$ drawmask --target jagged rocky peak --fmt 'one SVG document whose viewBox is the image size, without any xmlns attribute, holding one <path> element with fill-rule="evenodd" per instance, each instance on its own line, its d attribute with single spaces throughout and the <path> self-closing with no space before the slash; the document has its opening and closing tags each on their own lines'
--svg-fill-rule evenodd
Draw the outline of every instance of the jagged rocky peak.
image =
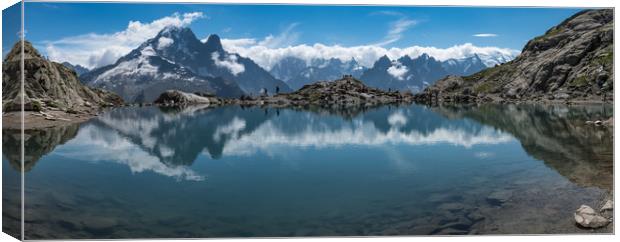
<svg viewBox="0 0 620 242">
<path fill-rule="evenodd" d="M 396 60 L 396 62 L 411 62 L 413 60 L 409 55 L 405 55 L 401 57 Z M 422 58 L 421 56 L 420 58 Z M 428 59 L 427 57 L 426 59 Z"/>
<path fill-rule="evenodd" d="M 211 51 L 211 52 L 216 51 L 223 51 L 223 47 L 222 46 L 220 37 L 216 34 L 212 34 L 210 35 L 209 35 L 206 42 L 205 43 L 205 47 L 206 45 L 207 49 Z"/>
<path fill-rule="evenodd" d="M 102 90 L 91 89 L 85 86 L 79 81 L 75 72 L 62 64 L 50 61 L 42 57 L 29 41 L 24 41 L 24 49 L 25 57 L 24 61 L 25 77 L 24 83 L 25 97 L 26 102 L 24 104 L 26 110 L 41 110 L 45 109 L 72 110 L 76 111 L 85 110 L 92 111 L 98 107 L 116 105 L 122 104 L 122 99 L 116 95 Z M 5 111 L 15 111 L 21 109 L 21 103 L 15 100 L 21 100 L 20 92 L 21 88 L 20 75 L 21 65 L 19 60 L 21 51 L 21 43 L 17 42 L 4 62 L 2 71 L 3 77 L 3 89 L 2 93 L 5 106 Z"/>
<path fill-rule="evenodd" d="M 144 46 L 145 47 L 151 46 L 160 55 L 171 58 L 173 60 L 177 60 L 178 58 L 185 59 L 181 57 L 194 57 L 197 48 L 198 50 L 203 45 L 190 28 L 178 26 L 167 26 L 160 31 L 155 37 L 147 41 Z"/>
<path fill-rule="evenodd" d="M 21 59 L 21 47 L 22 43 L 24 44 L 24 59 L 41 59 L 43 58 L 40 54 L 32 45 L 29 41 L 25 40 L 22 42 L 22 41 L 18 41 L 12 48 L 5 58 L 4 62 L 19 62 Z"/>
<path fill-rule="evenodd" d="M 386 65 L 390 65 L 391 63 L 391 59 L 386 55 L 384 55 L 378 59 L 375 63 L 375 65 L 381 66 Z"/>
<path fill-rule="evenodd" d="M 160 42 L 164 39 L 163 41 L 167 41 L 166 39 L 173 41 L 168 44 L 172 45 L 175 42 L 200 42 L 196 36 L 191 29 L 187 27 L 175 26 L 167 26 L 160 31 L 154 39 Z"/>
<path fill-rule="evenodd" d="M 164 27 L 158 34 L 158 36 L 162 36 L 179 38 L 184 36 L 189 37 L 194 36 L 193 32 L 190 28 L 186 27 L 173 25 L 171 25 Z"/>
</svg>

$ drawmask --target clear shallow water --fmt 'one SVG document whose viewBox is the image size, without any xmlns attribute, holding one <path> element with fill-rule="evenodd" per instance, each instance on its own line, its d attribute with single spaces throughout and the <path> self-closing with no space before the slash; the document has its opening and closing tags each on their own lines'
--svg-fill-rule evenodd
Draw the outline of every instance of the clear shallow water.
<svg viewBox="0 0 620 242">
<path fill-rule="evenodd" d="M 412 105 L 364 110 L 308 110 L 245 108 L 234 106 L 217 108 L 161 109 L 157 107 L 132 107 L 115 109 L 83 124 L 36 131 L 27 131 L 26 150 L 26 239 L 77 238 L 102 238 L 296 236 L 344 236 L 389 235 L 531 233 L 585 233 L 573 225 L 572 212 L 582 204 L 596 205 L 612 189 L 612 128 L 585 125 L 586 120 L 612 117 L 612 107 L 590 106 L 586 107 L 490 105 L 478 107 L 428 107 Z M 11 193 L 18 184 L 19 150 L 11 144 L 19 141 L 13 130 L 3 130 L 4 222 L 4 230 L 11 230 L 11 221 L 18 221 L 18 200 Z"/>
</svg>

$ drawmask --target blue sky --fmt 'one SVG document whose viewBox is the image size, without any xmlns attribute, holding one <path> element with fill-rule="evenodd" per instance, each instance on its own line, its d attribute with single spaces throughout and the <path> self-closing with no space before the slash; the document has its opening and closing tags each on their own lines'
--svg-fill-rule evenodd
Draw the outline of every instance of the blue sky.
<svg viewBox="0 0 620 242">
<path fill-rule="evenodd" d="M 262 40 L 269 36 L 284 38 L 273 48 L 292 45 L 321 43 L 325 45 L 355 46 L 376 45 L 388 49 L 393 47 L 400 48 L 417 45 L 444 48 L 466 43 L 470 43 L 476 46 L 490 46 L 520 50 L 529 39 L 542 34 L 548 29 L 580 10 L 569 8 L 485 8 L 451 7 L 391 7 L 369 6 L 311 6 L 289 5 L 231 5 L 185 4 L 91 3 L 45 3 L 27 2 L 26 7 L 26 19 L 27 39 L 33 42 L 43 53 L 47 52 L 44 47 L 52 41 L 91 33 L 100 34 L 112 34 L 127 29 L 129 21 L 138 21 L 148 23 L 176 13 L 180 14 L 198 12 L 202 13 L 203 17 L 192 21 L 189 26 L 199 38 L 205 38 L 210 34 L 215 33 L 226 39 L 251 39 Z M 10 46 L 13 43 L 3 43 L 3 47 Z M 484 33 L 486 37 L 475 37 Z M 8 38 L 3 42 L 15 41 Z"/>
</svg>

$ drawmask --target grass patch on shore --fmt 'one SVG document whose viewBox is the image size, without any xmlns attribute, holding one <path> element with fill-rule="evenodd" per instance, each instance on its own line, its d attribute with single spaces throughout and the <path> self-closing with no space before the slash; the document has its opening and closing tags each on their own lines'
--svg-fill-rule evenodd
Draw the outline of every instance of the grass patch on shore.
<svg viewBox="0 0 620 242">
<path fill-rule="evenodd" d="M 588 82 L 587 77 L 582 75 L 583 76 L 579 76 L 569 81 L 569 85 L 571 86 L 575 86 L 579 87 L 580 86 L 584 86 L 588 84 Z"/>
<path fill-rule="evenodd" d="M 603 54 L 599 55 L 594 58 L 593 62 L 597 64 L 605 67 L 613 65 L 613 52 L 609 50 L 606 50 Z"/>
<path fill-rule="evenodd" d="M 494 86 L 490 83 L 489 82 L 485 82 L 476 86 L 474 90 L 477 93 L 489 93 L 493 90 Z"/>
</svg>

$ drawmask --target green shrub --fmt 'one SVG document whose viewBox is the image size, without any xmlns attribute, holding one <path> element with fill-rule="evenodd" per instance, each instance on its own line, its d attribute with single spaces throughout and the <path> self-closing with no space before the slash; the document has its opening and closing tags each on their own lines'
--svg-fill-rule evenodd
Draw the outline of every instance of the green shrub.
<svg viewBox="0 0 620 242">
<path fill-rule="evenodd" d="M 30 103 L 32 103 L 32 111 L 41 111 L 42 109 L 42 104 L 38 101 L 34 100 Z"/>
<path fill-rule="evenodd" d="M 13 110 L 12 109 L 13 104 L 12 101 L 5 101 L 7 102 L 3 102 L 3 107 L 2 105 L 3 111 L 4 112 L 6 112 L 15 111 Z"/>
<path fill-rule="evenodd" d="M 55 100 L 48 100 L 46 101 L 45 102 L 46 106 L 57 108 L 61 108 L 59 107 L 61 106 L 59 102 Z"/>
<path fill-rule="evenodd" d="M 599 65 L 606 66 L 611 66 L 613 63 L 613 52 L 606 52 L 594 58 L 593 62 Z"/>
</svg>

